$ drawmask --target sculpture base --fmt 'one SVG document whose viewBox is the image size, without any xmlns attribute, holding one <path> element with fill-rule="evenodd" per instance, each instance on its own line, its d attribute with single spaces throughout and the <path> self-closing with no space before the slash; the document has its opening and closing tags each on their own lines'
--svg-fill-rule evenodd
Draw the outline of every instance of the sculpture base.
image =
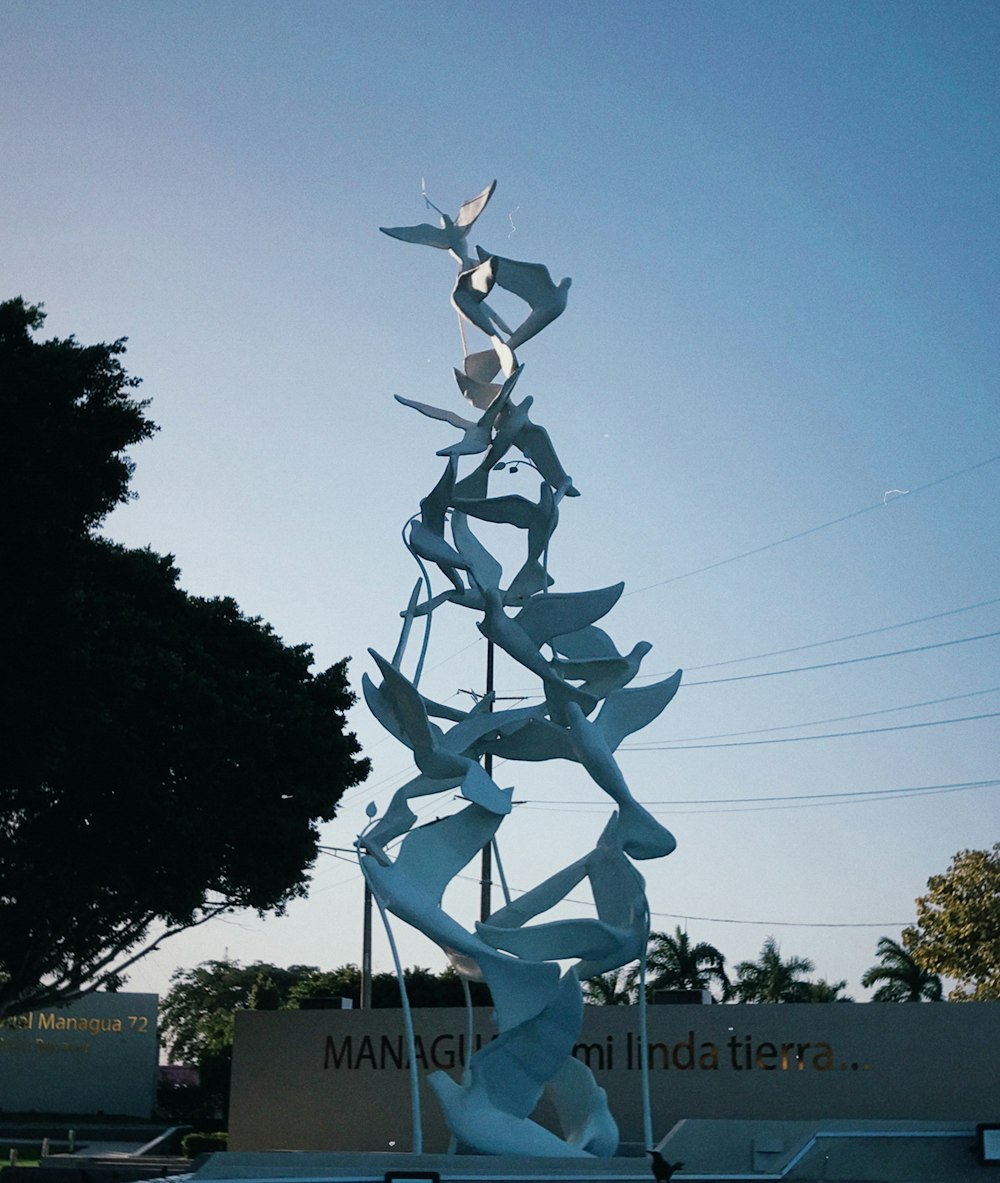
<svg viewBox="0 0 1000 1183">
<path fill-rule="evenodd" d="M 461 1183 L 466 1180 L 499 1181 L 506 1183 L 543 1183 L 550 1180 L 585 1180 L 589 1183 L 646 1183 L 651 1177 L 649 1161 L 645 1155 L 584 1159 L 429 1154 L 292 1151 L 263 1151 L 259 1152 L 228 1152 L 211 1155 L 194 1174 L 195 1183 L 217 1183 L 243 1181 L 298 1180 L 302 1183 L 381 1183 L 390 1171 L 402 1183 L 410 1172 L 417 1179 L 434 1174 L 444 1183 Z"/>
</svg>

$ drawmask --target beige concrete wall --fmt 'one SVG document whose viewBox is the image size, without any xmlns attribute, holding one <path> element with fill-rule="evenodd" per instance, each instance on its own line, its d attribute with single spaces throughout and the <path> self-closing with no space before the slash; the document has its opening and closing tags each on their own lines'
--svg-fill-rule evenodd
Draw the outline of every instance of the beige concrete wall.
<svg viewBox="0 0 1000 1183">
<path fill-rule="evenodd" d="M 1000 1104 L 1000 1004 L 866 1004 L 650 1007 L 651 1094 L 656 1138 L 662 1137 L 680 1118 L 897 1118 L 976 1121 L 995 1120 Z M 286 1149 L 371 1151 L 411 1149 L 409 1088 L 400 1011 L 241 1012 L 237 1018 L 229 1144 L 236 1150 Z M 624 1141 L 642 1141 L 636 1008 L 587 1006 L 578 1057 L 589 1062 L 607 1093 Z M 415 1011 L 421 1077 L 437 1067 L 458 1076 L 465 1049 L 465 1015 L 460 1009 Z M 425 1151 L 443 1152 L 449 1138 L 427 1084 L 422 1087 Z M 489 1011 L 476 1012 L 478 1038 L 490 1038 Z"/>
</svg>

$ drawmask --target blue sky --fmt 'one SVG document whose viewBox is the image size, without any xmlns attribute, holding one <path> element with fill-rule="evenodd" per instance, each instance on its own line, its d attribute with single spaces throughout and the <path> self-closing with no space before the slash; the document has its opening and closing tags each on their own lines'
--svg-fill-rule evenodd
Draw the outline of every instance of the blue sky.
<svg viewBox="0 0 1000 1183">
<path fill-rule="evenodd" d="M 5 0 L 0 55 L 0 270 L 4 293 L 46 303 L 48 333 L 93 341 L 129 337 L 128 369 L 141 377 L 161 433 L 135 452 L 137 500 L 110 518 L 112 538 L 174 554 L 191 593 L 231 595 L 293 642 L 310 641 L 320 667 L 349 654 L 354 686 L 369 666 L 367 646 L 391 653 L 414 572 L 398 533 L 436 479 L 450 431 L 396 405 L 393 393 L 463 411 L 451 374 L 463 351 L 448 302 L 453 266 L 444 254 L 388 240 L 376 227 L 425 221 L 421 190 L 449 211 L 497 177 L 497 190 L 473 237 L 488 248 L 574 278 L 567 313 L 524 350 L 522 384 L 583 495 L 565 507 L 549 561 L 560 591 L 626 581 L 626 595 L 605 623 L 621 649 L 650 640 L 644 674 L 689 671 L 674 704 L 620 758 L 633 789 L 678 836 L 677 853 L 645 871 L 656 927 L 681 924 L 737 961 L 755 955 L 767 934 L 856 995 L 880 934 L 897 937 L 926 881 L 958 851 L 998 840 L 997 787 L 824 804 L 749 800 L 979 782 L 999 777 L 997 718 L 938 723 L 1000 711 L 998 638 L 942 644 L 1000 631 L 998 537 L 998 276 L 1000 7 L 995 3 L 506 3 L 70 3 Z M 217 955 L 333 966 L 360 959 L 360 875 L 348 863 L 324 856 L 309 897 L 281 919 L 238 917 L 175 940 L 133 973 L 133 988 L 165 991 L 171 969 Z M 521 890 L 591 847 L 608 807 L 577 769 L 508 769 L 519 805 L 501 833 L 508 881 Z M 375 768 L 323 833 L 329 846 L 349 847 L 371 799 L 383 807 L 410 764 L 359 706 L 351 718 Z M 439 699 L 482 684 L 484 650 L 470 613 L 436 627 L 423 689 Z M 421 937 L 401 933 L 404 960 L 440 968 L 444 959 Z M 665 744 L 730 734 L 741 746 L 665 750 Z M 465 884 L 450 903 L 472 922 L 477 888 Z M 533 689 L 500 663 L 500 694 Z M 868 734 L 767 744 L 752 742 L 851 730 Z M 713 681 L 823 663 L 826 669 Z M 816 648 L 724 665 L 809 644 Z"/>
</svg>

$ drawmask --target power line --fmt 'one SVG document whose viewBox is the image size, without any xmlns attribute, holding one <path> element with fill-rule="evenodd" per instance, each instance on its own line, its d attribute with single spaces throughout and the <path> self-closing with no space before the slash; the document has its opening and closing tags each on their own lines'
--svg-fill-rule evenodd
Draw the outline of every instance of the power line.
<svg viewBox="0 0 1000 1183">
<path fill-rule="evenodd" d="M 1000 717 L 1000 711 L 950 719 L 925 721 L 878 728 L 870 728 L 803 736 L 790 736 L 753 740 L 689 744 L 667 741 L 645 744 L 622 744 L 619 750 L 639 752 L 643 751 L 700 750 L 764 745 L 860 736 L 932 727 Z"/>
<path fill-rule="evenodd" d="M 697 916 L 690 913 L 679 914 L 650 910 L 650 916 L 662 917 L 670 919 L 689 920 L 704 922 L 774 927 L 826 928 L 901 928 L 912 921 L 870 922 L 808 922 L 761 920 L 753 920 Z M 565 896 L 562 902 L 573 904 L 595 910 L 594 901 Z M 470 883 L 480 882 L 469 876 L 459 875 L 455 877 Z M 512 892 L 523 894 L 523 889 L 512 887 Z"/>
<path fill-rule="evenodd" d="M 890 504 L 883 500 L 830 521 L 705 566 L 625 592 L 624 596 L 632 595 L 687 578 L 806 536 Z M 691 667 L 690 670 L 699 670 L 769 657 L 871 635 L 937 619 L 997 603 L 1000 599 L 993 599 L 976 604 L 916 619 L 806 645 L 789 647 L 767 653 Z M 905 496 L 912 496 L 989 465 L 1000 460 L 1000 453 L 989 458 L 910 490 Z M 477 638 L 430 668 L 436 669 L 482 642 L 482 638 Z M 664 674 L 640 675 L 640 678 L 657 678 Z M 686 685 L 699 685 L 707 682 L 687 682 Z M 533 691 L 527 691 L 531 697 L 541 697 Z"/>
<path fill-rule="evenodd" d="M 712 804 L 745 803 L 775 801 L 821 800 L 833 798 L 876 798 L 911 795 L 917 793 L 930 793 L 965 790 L 990 787 L 1000 785 L 1000 778 L 991 778 L 986 780 L 967 782 L 953 782 L 944 784 L 925 786 L 915 786 L 887 789 L 843 791 L 832 793 L 801 794 L 735 798 L 678 800 L 672 802 L 668 800 L 658 800 L 645 803 L 658 805 L 681 804 Z"/>
<path fill-rule="evenodd" d="M 767 551 L 877 510 L 904 500 L 903 496 L 887 501 L 876 502 L 831 520 L 762 545 L 683 573 L 635 589 L 624 594 L 634 595 L 673 583 Z M 949 481 L 982 468 L 999 460 L 999 454 L 924 484 L 908 491 L 905 497 L 910 497 Z"/>
<path fill-rule="evenodd" d="M 911 921 L 872 922 L 815 922 L 768 920 L 756 920 L 700 916 L 689 913 L 680 914 L 651 910 L 649 916 L 671 919 L 723 924 L 783 928 L 853 929 L 864 928 L 902 928 Z M 358 869 L 355 875 L 348 879 L 341 880 L 320 890 L 328 890 L 351 883 L 355 883 L 362 875 Z M 594 909 L 593 901 L 565 897 L 565 902 Z M 478 885 L 480 879 L 458 874 L 457 879 Z M 510 889 L 519 895 L 524 894 L 524 889 L 514 887 Z"/>
<path fill-rule="evenodd" d="M 678 737 L 672 741 L 665 741 L 679 744 L 735 738 L 740 736 L 764 734 L 793 729 L 823 725 L 926 707 L 999 692 L 1000 686 L 982 690 L 899 706 L 799 723 L 727 733 L 719 733 L 690 737 Z"/>
<path fill-rule="evenodd" d="M 1000 598 L 994 598 L 971 605 L 897 623 L 833 638 L 758 654 L 695 666 L 685 667 L 690 672 L 759 660 L 866 637 L 889 631 L 936 620 L 1000 603 Z M 663 675 L 641 675 L 645 677 L 659 677 Z"/>
<path fill-rule="evenodd" d="M 721 678 L 689 681 L 682 683 L 686 687 L 720 684 L 837 667 L 886 658 L 928 651 L 993 638 L 1000 636 L 1000 630 L 987 633 L 964 637 L 941 642 L 847 659 L 745 675 L 740 675 Z"/>
<path fill-rule="evenodd" d="M 698 916 L 690 914 L 675 914 L 651 910 L 650 915 L 680 920 L 693 920 L 698 922 L 783 928 L 807 928 L 830 929 L 861 928 L 902 928 L 912 923 L 912 919 L 905 921 L 879 922 L 807 922 L 740 919 Z"/>
<path fill-rule="evenodd" d="M 713 685 L 823 669 L 933 650 L 993 638 L 1000 636 L 1000 630 L 928 644 L 846 659 L 744 675 L 738 675 L 722 678 L 695 680 L 683 679 L 682 688 L 688 688 L 695 686 Z M 508 690 L 510 695 L 517 695 L 523 698 L 543 698 L 541 691 L 527 689 Z M 653 674 L 640 675 L 638 679 L 648 680 L 669 676 L 665 671 Z M 751 659 L 741 658 L 712 664 L 723 665 Z M 807 648 L 835 642 L 818 642 L 800 648 Z M 703 670 L 709 666 L 691 667 Z"/>
<path fill-rule="evenodd" d="M 885 789 L 840 791 L 831 793 L 780 794 L 751 797 L 706 798 L 690 799 L 662 799 L 646 800 L 641 803 L 646 809 L 655 806 L 719 805 L 736 804 L 740 805 L 773 802 L 858 803 L 864 800 L 871 800 L 977 789 L 1000 785 L 1000 778 L 987 780 Z M 563 807 L 584 806 L 590 811 L 597 811 L 607 807 L 596 801 L 533 798 L 524 802 L 525 809 L 547 805 Z"/>
</svg>

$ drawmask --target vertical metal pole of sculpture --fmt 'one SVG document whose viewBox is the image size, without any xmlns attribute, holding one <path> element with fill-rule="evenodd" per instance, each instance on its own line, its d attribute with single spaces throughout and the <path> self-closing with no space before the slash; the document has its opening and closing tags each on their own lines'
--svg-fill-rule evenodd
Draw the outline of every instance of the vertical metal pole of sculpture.
<svg viewBox="0 0 1000 1183">
<path fill-rule="evenodd" d="M 480 922 L 486 922 L 492 911 L 491 897 L 492 877 L 492 857 L 495 841 L 494 839 L 483 846 L 481 858 Z M 487 709 L 491 711 L 494 692 L 495 655 L 493 641 L 487 640 L 486 681 L 485 693 L 490 705 Z M 491 779 L 493 772 L 493 756 L 491 752 L 486 752 L 483 757 L 484 770 Z"/>
<path fill-rule="evenodd" d="M 648 1042 L 647 954 L 650 925 L 648 905 L 645 910 L 646 916 L 646 940 L 639 961 L 639 992 L 638 996 L 639 1018 L 639 1045 L 643 1132 L 643 1138 L 646 1149 L 654 1149 L 654 1141 L 651 1110 L 650 1083 L 650 1068 Z"/>
<path fill-rule="evenodd" d="M 412 1153 L 421 1155 L 423 1148 L 422 1118 L 416 1055 L 416 1044 L 411 1011 L 405 983 L 405 977 L 386 909 L 376 894 L 376 901 L 387 937 L 399 986 L 404 1022 L 404 1029 L 408 1060 L 411 1098 L 411 1125 Z M 363 834 L 358 839 L 358 853 L 359 861 L 366 883 L 371 887 L 368 870 L 360 853 Z"/>
<path fill-rule="evenodd" d="M 401 404 L 460 433 L 460 439 L 437 450 L 445 470 L 403 529 L 404 542 L 420 569 L 391 661 L 370 649 L 379 677 L 361 679 L 366 702 L 383 729 L 412 752 L 416 772 L 358 839 L 359 859 L 389 934 L 404 1002 L 414 1116 L 414 1149 L 422 1145 L 412 1019 L 387 913 L 391 912 L 431 938 L 447 953 L 460 977 L 485 981 L 494 1002 L 497 1036 L 469 1057 L 459 1081 L 441 1070 L 427 1075 L 459 1152 L 583 1158 L 614 1155 L 620 1135 L 604 1094 L 586 1065 L 572 1056 L 584 1014 L 580 982 L 641 959 L 640 1009 L 644 1139 L 651 1146 L 644 960 L 650 922 L 644 880 L 633 863 L 671 854 L 675 838 L 632 794 L 614 755 L 623 740 L 657 718 L 680 687 L 681 671 L 654 683 L 632 685 L 650 645 L 641 641 L 624 653 L 597 623 L 613 609 L 625 585 L 551 593 L 550 544 L 565 499 L 579 496 L 545 428 L 530 417 L 534 397 L 513 398 L 524 368 L 515 354 L 564 312 L 571 280 L 554 281 L 545 265 L 517 261 L 468 246 L 469 233 L 491 198 L 495 181 L 437 225 L 382 228 L 394 239 L 444 250 L 459 264 L 450 300 L 461 321 L 464 360 L 454 377 L 475 418 L 395 395 Z M 513 790 L 493 781 L 494 756 L 506 762 L 560 760 L 578 763 L 613 806 L 595 845 L 566 867 L 552 869 L 524 894 L 493 911 L 490 886 L 497 831 L 511 810 Z M 488 645 L 487 691 L 467 712 L 433 701 L 418 690 L 435 610 L 469 610 Z M 540 684 L 537 704 L 495 709 L 493 658 L 497 647 Z M 480 921 L 470 928 L 446 911 L 442 900 L 449 884 L 478 855 L 482 860 Z M 476 522 L 500 526 L 524 548 L 516 571 L 507 571 L 478 538 Z M 532 923 L 562 903 L 582 881 L 589 886 L 597 915 Z M 428 825 L 419 826 L 410 800 L 437 794 L 443 806 L 458 791 L 459 806 Z M 498 473 L 516 474 L 522 464 L 532 473 L 537 498 L 489 488 Z M 519 300 L 526 307 L 511 330 L 486 297 Z M 411 625 L 424 615 L 423 642 L 409 677 L 404 671 Z M 555 1112 L 560 1130 L 549 1130 L 531 1117 L 544 1094 Z M 482 351 L 468 353 L 464 334 L 468 325 L 485 335 Z"/>
</svg>

